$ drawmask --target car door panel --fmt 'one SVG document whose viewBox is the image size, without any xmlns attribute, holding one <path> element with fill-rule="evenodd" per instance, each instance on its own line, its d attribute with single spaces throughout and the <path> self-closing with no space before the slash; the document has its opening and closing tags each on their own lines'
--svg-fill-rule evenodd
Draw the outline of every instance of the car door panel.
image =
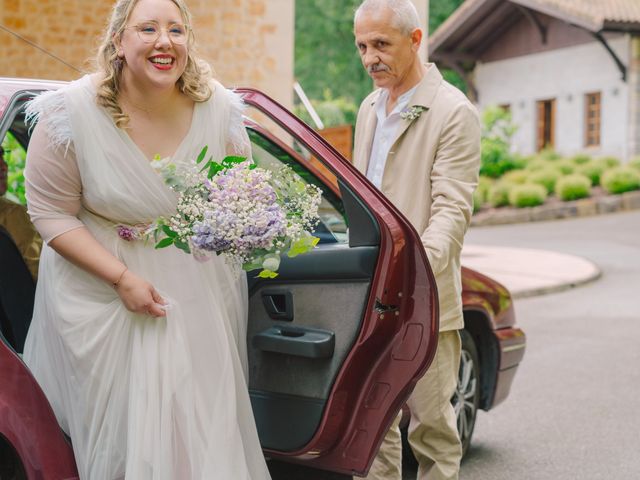
<svg viewBox="0 0 640 480">
<path fill-rule="evenodd" d="M 277 279 L 250 279 L 248 342 L 250 393 L 261 442 L 268 456 L 347 474 L 366 474 L 389 425 L 434 356 L 437 336 L 437 291 L 420 239 L 407 220 L 358 172 L 304 124 L 263 94 L 247 89 L 241 91 L 246 103 L 268 117 L 293 138 L 293 142 L 280 139 L 273 131 L 251 124 L 255 160 L 266 153 L 285 162 L 293 159 L 296 172 L 309 181 L 322 181 L 327 196 L 336 191 L 348 223 L 348 244 L 338 242 L 323 244 L 310 253 L 283 261 Z M 317 331 L 321 342 L 333 338 L 333 350 L 328 345 L 323 354 L 309 354 L 314 348 L 285 348 L 286 339 L 281 339 L 280 346 L 268 347 L 271 334 L 278 336 L 280 332 L 293 336 Z M 294 316 L 288 320 L 273 318 L 273 306 L 264 300 L 270 291 L 283 292 L 290 296 Z M 312 153 L 306 157 L 295 152 L 300 143 Z M 287 299 L 278 298 L 280 304 L 285 311 Z M 321 162 L 322 172 L 314 167 L 314 162 Z M 313 344 L 313 335 L 306 339 Z"/>
</svg>

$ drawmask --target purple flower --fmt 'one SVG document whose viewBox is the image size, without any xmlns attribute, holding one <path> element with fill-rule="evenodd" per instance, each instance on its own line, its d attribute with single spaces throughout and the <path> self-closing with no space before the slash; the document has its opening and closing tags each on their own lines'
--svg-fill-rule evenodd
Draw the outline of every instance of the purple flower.
<svg viewBox="0 0 640 480">
<path fill-rule="evenodd" d="M 134 241 L 138 239 L 138 232 L 133 228 L 122 225 L 117 225 L 117 232 L 120 238 L 127 241 Z"/>
</svg>

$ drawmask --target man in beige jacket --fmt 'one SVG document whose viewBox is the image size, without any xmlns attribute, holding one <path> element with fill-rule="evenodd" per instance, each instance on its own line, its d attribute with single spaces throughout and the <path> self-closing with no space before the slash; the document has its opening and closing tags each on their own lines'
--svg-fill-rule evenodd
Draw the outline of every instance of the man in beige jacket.
<svg viewBox="0 0 640 480">
<path fill-rule="evenodd" d="M 456 416 L 450 401 L 456 387 L 461 347 L 458 330 L 463 328 L 460 257 L 464 235 L 468 227 L 472 211 L 472 193 L 477 184 L 480 158 L 480 129 L 477 111 L 463 94 L 444 80 L 434 64 L 422 64 L 418 52 L 423 36 L 416 11 L 410 0 L 365 0 L 356 12 L 354 22 L 355 41 L 363 63 L 378 89 L 362 102 L 356 123 L 354 163 L 394 204 L 411 222 L 420 235 L 437 283 L 440 315 L 437 353 L 428 371 L 418 383 L 408 402 L 412 414 L 409 429 L 409 442 L 419 463 L 418 479 L 458 479 L 461 448 L 456 426 Z M 401 446 L 398 415 L 385 438 L 368 477 L 372 479 L 401 480 Z"/>
</svg>

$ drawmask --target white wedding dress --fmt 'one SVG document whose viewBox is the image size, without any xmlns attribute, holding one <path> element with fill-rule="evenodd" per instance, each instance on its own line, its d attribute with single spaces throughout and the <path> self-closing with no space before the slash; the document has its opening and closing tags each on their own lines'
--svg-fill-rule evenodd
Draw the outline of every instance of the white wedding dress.
<svg viewBox="0 0 640 480">
<path fill-rule="evenodd" d="M 135 225 L 175 213 L 176 198 L 124 130 L 116 128 L 107 112 L 96 104 L 93 80 L 88 75 L 58 91 L 39 95 L 28 108 L 28 115 L 39 119 L 28 153 L 26 176 L 30 215 L 46 241 L 72 229 L 85 227 L 132 271 L 152 283 L 169 304 L 166 319 L 130 313 L 110 285 L 75 266 L 48 247 L 43 248 L 32 324 L 26 341 L 24 359 L 45 392 L 63 429 L 70 435 L 80 475 L 82 480 L 200 480 L 261 480 L 270 478 L 258 439 L 247 388 L 246 361 L 247 288 L 245 276 L 227 266 L 220 256 L 202 264 L 176 248 L 155 250 L 152 242 L 124 241 L 117 235 L 116 224 Z M 245 140 L 239 97 L 217 84 L 211 100 L 195 105 L 191 128 L 173 157 L 174 163 L 195 158 L 205 144 L 216 158 L 223 158 L 230 144 L 238 146 Z"/>
</svg>

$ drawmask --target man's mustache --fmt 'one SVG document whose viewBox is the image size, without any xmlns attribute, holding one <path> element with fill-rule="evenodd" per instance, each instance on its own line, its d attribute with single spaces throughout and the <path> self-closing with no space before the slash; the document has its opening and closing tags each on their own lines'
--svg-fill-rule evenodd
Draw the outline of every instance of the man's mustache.
<svg viewBox="0 0 640 480">
<path fill-rule="evenodd" d="M 386 72 L 390 71 L 390 67 L 389 67 L 385 64 L 381 62 L 368 66 L 367 70 L 369 74 L 379 72 Z"/>
</svg>

